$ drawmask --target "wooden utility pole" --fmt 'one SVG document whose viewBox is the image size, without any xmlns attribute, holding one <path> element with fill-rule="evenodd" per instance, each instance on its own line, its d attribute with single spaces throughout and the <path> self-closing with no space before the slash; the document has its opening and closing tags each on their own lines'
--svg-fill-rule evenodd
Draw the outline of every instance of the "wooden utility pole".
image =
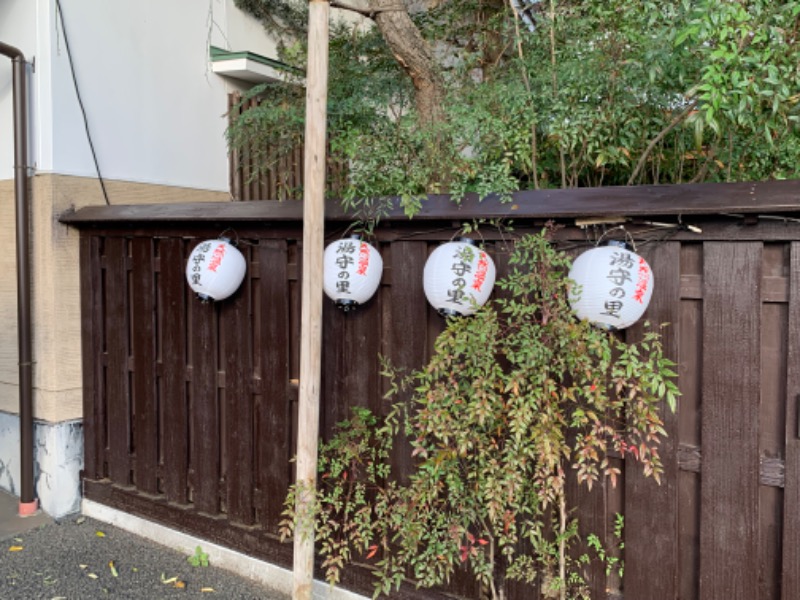
<svg viewBox="0 0 800 600">
<path fill-rule="evenodd" d="M 293 600 L 312 600 L 314 558 L 314 539 L 312 505 L 316 485 L 321 375 L 324 229 L 324 199 L 326 168 L 326 140 L 329 16 L 329 0 L 309 0 L 308 47 L 304 172 L 303 255 L 298 433 L 296 471 L 297 494 L 296 505 L 296 522 L 294 542 Z"/>
</svg>

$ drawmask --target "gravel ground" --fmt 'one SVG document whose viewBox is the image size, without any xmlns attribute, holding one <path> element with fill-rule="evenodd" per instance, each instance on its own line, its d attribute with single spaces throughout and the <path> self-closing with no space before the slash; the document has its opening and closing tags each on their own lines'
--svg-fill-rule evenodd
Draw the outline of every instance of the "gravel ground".
<svg viewBox="0 0 800 600">
<path fill-rule="evenodd" d="M 286 600 L 285 596 L 268 590 L 254 582 L 213 566 L 195 567 L 188 562 L 186 555 L 93 519 L 76 516 L 17 535 L 0 538 L 0 600 L 82 600 L 99 598 L 142 599 L 153 600 L 178 598 L 258 600 Z"/>
</svg>

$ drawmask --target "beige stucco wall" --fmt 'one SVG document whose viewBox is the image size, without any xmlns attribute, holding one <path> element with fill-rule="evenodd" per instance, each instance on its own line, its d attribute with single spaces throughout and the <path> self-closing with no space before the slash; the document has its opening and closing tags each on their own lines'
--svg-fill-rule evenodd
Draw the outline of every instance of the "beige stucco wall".
<svg viewBox="0 0 800 600">
<path fill-rule="evenodd" d="M 78 231 L 58 223 L 59 215 L 70 209 L 105 203 L 97 179 L 58 175 L 44 174 L 35 176 L 32 181 L 31 214 L 32 239 L 33 353 L 34 417 L 45 421 L 56 422 L 80 418 L 82 413 Z M 0 410 L 12 413 L 18 413 L 18 378 L 16 308 L 16 270 L 14 190 L 13 181 L 0 181 L 0 222 L 6 224 L 4 235 L 0 240 L 0 272 L 5 273 L 5 279 L 0 286 Z M 228 193 L 118 181 L 106 181 L 110 201 L 113 205 L 210 201 L 226 201 Z"/>
</svg>

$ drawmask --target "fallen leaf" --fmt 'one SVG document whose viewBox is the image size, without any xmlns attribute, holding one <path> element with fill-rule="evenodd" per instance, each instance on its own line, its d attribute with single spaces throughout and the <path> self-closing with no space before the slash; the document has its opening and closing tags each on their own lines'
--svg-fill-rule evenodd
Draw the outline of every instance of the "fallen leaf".
<svg viewBox="0 0 800 600">
<path fill-rule="evenodd" d="M 99 537 L 106 537 L 106 534 L 103 532 L 99 530 L 97 531 L 96 532 L 96 536 Z"/>
<path fill-rule="evenodd" d="M 96 579 L 99 577 L 96 574 L 92 573 L 88 573 L 87 576 L 92 579 Z"/>
<path fill-rule="evenodd" d="M 113 561 L 110 561 L 108 564 L 111 571 L 113 577 L 118 577 L 118 572 L 115 566 Z"/>
<path fill-rule="evenodd" d="M 166 576 L 162 573 L 161 578 L 162 583 L 165 584 L 170 584 L 176 582 L 178 578 L 176 577 L 172 577 L 168 579 L 164 577 Z"/>
<path fill-rule="evenodd" d="M 18 537 L 13 538 L 13 539 L 15 542 L 22 543 L 23 541 L 23 539 Z"/>
<path fill-rule="evenodd" d="M 204 587 L 199 590 L 202 592 L 214 593 L 215 591 L 213 588 L 209 587 Z"/>
<path fill-rule="evenodd" d="M 80 516 L 82 517 L 77 518 L 75 522 L 75 523 L 79 525 L 85 522 L 86 521 L 86 517 L 84 516 Z"/>
<path fill-rule="evenodd" d="M 18 546 L 14 545 L 9 547 L 9 552 L 18 552 L 23 550 L 25 548 L 22 546 Z"/>
<path fill-rule="evenodd" d="M 81 569 L 85 569 L 89 566 L 85 564 L 81 564 L 79 565 Z"/>
<path fill-rule="evenodd" d="M 175 582 L 174 587 L 180 589 L 181 589 L 185 588 L 186 584 L 182 581 L 179 580 Z"/>
</svg>

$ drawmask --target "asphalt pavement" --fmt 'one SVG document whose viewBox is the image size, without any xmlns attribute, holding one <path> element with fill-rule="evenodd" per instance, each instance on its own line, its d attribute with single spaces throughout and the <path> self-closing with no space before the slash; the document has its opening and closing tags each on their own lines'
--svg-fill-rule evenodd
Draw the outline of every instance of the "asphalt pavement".
<svg viewBox="0 0 800 600">
<path fill-rule="evenodd" d="M 55 521 L 45 515 L 23 518 L 16 516 L 16 499 L 0 491 L 0 600 L 173 599 L 287 600 L 286 596 L 265 588 L 260 584 L 213 566 L 192 566 L 187 555 L 99 521 L 76 514 Z"/>
</svg>

